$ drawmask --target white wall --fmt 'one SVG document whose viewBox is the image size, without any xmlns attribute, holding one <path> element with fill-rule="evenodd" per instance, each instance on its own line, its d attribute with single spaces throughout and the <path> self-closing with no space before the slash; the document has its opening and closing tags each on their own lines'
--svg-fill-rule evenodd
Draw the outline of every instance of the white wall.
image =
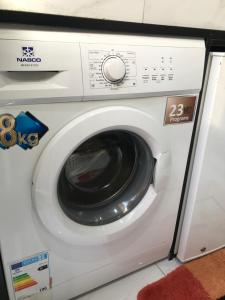
<svg viewBox="0 0 225 300">
<path fill-rule="evenodd" d="M 64 15 L 84 17 L 102 19 L 150 23 L 152 24 L 173 25 L 190 27 L 218 29 L 225 30 L 225 0 L 0 0 L 0 9 L 25 11 L 45 13 Z"/>
</svg>

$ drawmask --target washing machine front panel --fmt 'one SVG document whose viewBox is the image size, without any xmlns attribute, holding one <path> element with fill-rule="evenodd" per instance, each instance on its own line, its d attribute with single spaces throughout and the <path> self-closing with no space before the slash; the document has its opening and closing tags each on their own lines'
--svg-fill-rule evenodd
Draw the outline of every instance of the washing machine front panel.
<svg viewBox="0 0 225 300">
<path fill-rule="evenodd" d="M 15 116 L 22 111 L 29 111 L 39 120 L 45 124 L 49 129 L 36 147 L 25 151 L 16 145 L 7 150 L 1 149 L 0 161 L 4 175 L 4 180 L 0 182 L 4 210 L 0 211 L 1 250 L 6 274 L 11 295 L 13 294 L 9 264 L 13 262 L 47 250 L 49 254 L 53 289 L 53 299 L 67 299 L 114 279 L 167 256 L 171 244 L 182 185 L 186 161 L 193 123 L 164 126 L 164 115 L 167 101 L 167 97 L 151 97 L 153 98 L 122 100 L 118 102 L 112 101 L 96 101 L 76 103 L 2 107 L 0 113 L 8 113 Z M 88 140 L 105 133 L 109 133 L 114 131 L 132 134 L 142 139 L 151 151 L 155 161 L 153 183 L 149 185 L 147 190 L 140 202 L 128 213 L 116 221 L 103 225 L 93 226 L 80 224 L 69 218 L 62 209 L 58 200 L 57 189 L 59 179 L 62 169 L 71 155 Z M 6 227 L 8 234 L 4 234 Z"/>
</svg>

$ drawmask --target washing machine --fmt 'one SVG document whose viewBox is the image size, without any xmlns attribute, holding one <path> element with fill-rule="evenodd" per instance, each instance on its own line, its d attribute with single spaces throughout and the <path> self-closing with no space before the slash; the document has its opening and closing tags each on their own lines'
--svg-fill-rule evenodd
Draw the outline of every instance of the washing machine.
<svg viewBox="0 0 225 300">
<path fill-rule="evenodd" d="M 39 28 L 12 28 L 0 28 L 0 158 L 1 174 L 0 246 L 10 299 L 25 299 L 35 297 L 42 299 L 67 300 L 166 257 L 169 252 L 173 236 L 194 121 L 195 112 L 202 81 L 205 52 L 204 42 L 200 40 L 165 38 L 142 36 L 77 32 Z"/>
</svg>

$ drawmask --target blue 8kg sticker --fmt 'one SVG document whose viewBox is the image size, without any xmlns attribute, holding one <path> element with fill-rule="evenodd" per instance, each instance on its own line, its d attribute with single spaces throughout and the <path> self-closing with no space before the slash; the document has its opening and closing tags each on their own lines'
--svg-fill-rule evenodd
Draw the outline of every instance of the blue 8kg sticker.
<svg viewBox="0 0 225 300">
<path fill-rule="evenodd" d="M 42 137 L 48 130 L 48 127 L 40 121 L 29 112 L 21 112 L 16 118 L 10 114 L 4 114 L 0 115 L 0 147 L 3 149 L 7 149 L 17 144 L 19 146 L 24 150 L 31 149 L 38 145 L 39 141 Z"/>
</svg>

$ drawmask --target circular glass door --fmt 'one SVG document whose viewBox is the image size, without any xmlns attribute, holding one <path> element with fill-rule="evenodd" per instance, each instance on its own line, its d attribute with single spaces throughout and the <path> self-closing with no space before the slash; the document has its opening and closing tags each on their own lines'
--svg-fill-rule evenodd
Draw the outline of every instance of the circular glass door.
<svg viewBox="0 0 225 300">
<path fill-rule="evenodd" d="M 128 213 L 140 202 L 153 180 L 153 176 L 155 160 L 149 147 L 145 141 L 138 135 L 128 131 L 120 130 L 114 130 L 101 133 L 94 136 L 84 142 L 69 156 L 62 169 L 59 177 L 57 189 L 59 202 L 62 209 L 68 217 L 79 224 L 95 226 L 111 223 L 121 218 Z"/>
</svg>

